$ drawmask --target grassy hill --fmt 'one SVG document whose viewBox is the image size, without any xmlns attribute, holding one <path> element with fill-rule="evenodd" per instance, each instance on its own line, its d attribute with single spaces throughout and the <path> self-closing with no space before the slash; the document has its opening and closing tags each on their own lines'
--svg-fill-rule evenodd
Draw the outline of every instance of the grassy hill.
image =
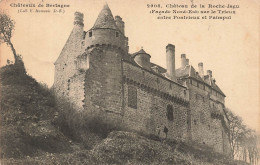
<svg viewBox="0 0 260 165">
<path fill-rule="evenodd" d="M 74 112 L 73 108 L 65 104 L 62 106 L 58 106 L 52 93 L 48 88 L 40 84 L 34 79 L 27 75 L 23 65 L 8 65 L 0 69 L 0 87 L 1 93 L 0 128 L 1 164 L 161 164 L 196 165 L 203 164 L 207 165 L 216 164 L 223 165 L 221 164 L 235 165 L 244 163 L 234 161 L 207 148 L 196 145 L 191 146 L 181 142 L 164 140 L 154 136 L 140 134 L 140 133 L 118 130 L 120 128 L 108 125 L 97 118 L 89 118 L 83 117 Z"/>
</svg>

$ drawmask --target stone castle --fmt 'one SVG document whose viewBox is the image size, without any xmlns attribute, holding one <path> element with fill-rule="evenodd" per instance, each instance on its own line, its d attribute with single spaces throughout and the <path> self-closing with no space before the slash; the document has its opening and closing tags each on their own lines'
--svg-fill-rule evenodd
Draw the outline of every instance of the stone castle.
<svg viewBox="0 0 260 165">
<path fill-rule="evenodd" d="M 157 135 L 164 137 L 163 131 L 166 126 L 168 130 L 167 138 L 190 142 L 194 142 L 211 147 L 217 152 L 226 154 L 230 153 L 228 133 L 228 120 L 225 111 L 225 95 L 217 85 L 215 80 L 212 75 L 212 71 L 208 70 L 204 75 L 203 63 L 198 63 L 198 73 L 190 63 L 185 54 L 181 54 L 181 68 L 175 69 L 175 46 L 171 44 L 166 45 L 166 54 L 167 64 L 166 69 L 151 62 L 150 61 L 151 55 L 147 53 L 142 49 L 135 53 L 129 54 L 128 39 L 125 35 L 124 22 L 120 16 L 113 16 L 108 6 L 106 4 L 99 14 L 97 19 L 93 27 L 87 31 L 84 32 L 83 13 L 75 12 L 74 27 L 61 53 L 55 63 L 55 72 L 54 89 L 57 95 L 63 97 L 67 98 L 76 106 L 79 111 L 91 114 L 95 113 L 99 114 L 103 114 L 104 120 L 118 121 L 123 123 L 131 129 L 149 134 Z M 160 135 L 158 130 L 161 130 Z"/>
</svg>

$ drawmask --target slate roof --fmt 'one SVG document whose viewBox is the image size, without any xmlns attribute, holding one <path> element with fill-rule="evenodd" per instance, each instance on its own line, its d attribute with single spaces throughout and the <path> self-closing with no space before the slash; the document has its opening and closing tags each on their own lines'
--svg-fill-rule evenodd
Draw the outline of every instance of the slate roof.
<svg viewBox="0 0 260 165">
<path fill-rule="evenodd" d="M 119 30 L 115 22 L 114 18 L 110 9 L 108 5 L 106 3 L 103 8 L 99 14 L 93 27 L 91 28 L 94 29 L 110 29 Z"/>
<path fill-rule="evenodd" d="M 188 65 L 183 68 L 178 68 L 176 71 L 176 77 L 179 78 L 184 78 L 191 77 L 199 81 L 209 84 L 212 88 L 220 93 L 225 96 L 225 95 L 222 91 L 217 85 L 218 84 L 212 83 L 208 83 L 207 78 L 208 80 L 208 75 L 204 76 L 203 80 L 196 71 L 194 67 L 192 65 Z"/>
<path fill-rule="evenodd" d="M 133 59 L 136 55 L 141 54 L 146 54 L 150 56 L 151 57 L 150 55 L 143 50 L 143 48 L 140 48 L 142 49 L 137 52 L 132 54 L 131 55 Z"/>
</svg>

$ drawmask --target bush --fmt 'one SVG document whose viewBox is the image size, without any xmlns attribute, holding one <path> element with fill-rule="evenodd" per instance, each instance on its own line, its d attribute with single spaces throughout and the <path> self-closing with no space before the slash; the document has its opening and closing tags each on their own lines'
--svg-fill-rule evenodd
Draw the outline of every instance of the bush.
<svg viewBox="0 0 260 165">
<path fill-rule="evenodd" d="M 98 141 L 107 137 L 109 133 L 115 130 L 121 130 L 123 129 L 122 124 L 121 124 L 110 119 L 106 117 L 106 113 L 99 112 L 97 113 L 88 113 L 80 111 L 77 110 L 74 105 L 67 100 L 65 99 L 60 98 L 56 98 L 56 102 L 57 116 L 53 122 L 61 131 L 62 133 L 70 138 L 74 141 L 78 142 L 83 143 L 86 148 L 91 148 L 96 142 L 92 140 L 93 141 L 89 140 L 94 138 L 89 138 L 95 136 L 95 137 Z"/>
</svg>

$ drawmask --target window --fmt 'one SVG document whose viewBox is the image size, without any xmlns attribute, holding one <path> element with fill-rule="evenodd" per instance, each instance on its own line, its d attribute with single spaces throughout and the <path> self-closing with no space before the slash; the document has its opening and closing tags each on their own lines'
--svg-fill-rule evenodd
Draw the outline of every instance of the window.
<svg viewBox="0 0 260 165">
<path fill-rule="evenodd" d="M 89 37 L 92 37 L 92 31 L 89 32 Z"/>
<path fill-rule="evenodd" d="M 137 109 L 137 91 L 136 87 L 130 86 L 128 86 L 128 105 L 129 107 Z"/>
<path fill-rule="evenodd" d="M 119 37 L 119 32 L 117 32 L 115 33 L 116 37 Z"/>
<path fill-rule="evenodd" d="M 171 105 L 167 105 L 167 112 L 166 116 L 167 114 L 167 118 L 169 121 L 173 121 L 173 107 Z"/>
</svg>

